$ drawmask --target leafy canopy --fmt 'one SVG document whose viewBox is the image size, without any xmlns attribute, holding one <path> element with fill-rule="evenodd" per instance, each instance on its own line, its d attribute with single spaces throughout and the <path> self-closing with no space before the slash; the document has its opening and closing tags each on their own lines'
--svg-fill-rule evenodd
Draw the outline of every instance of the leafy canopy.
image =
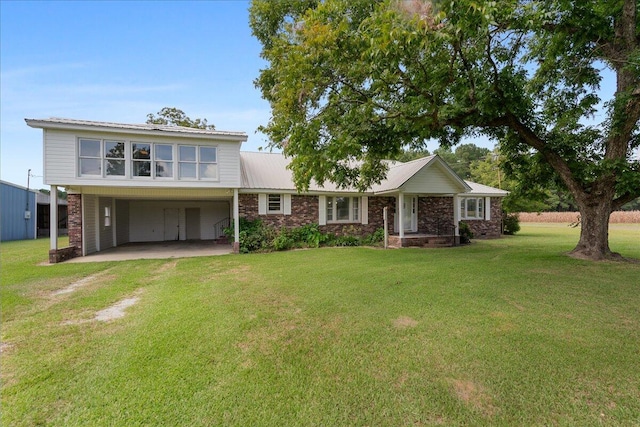
<svg viewBox="0 0 640 427">
<path fill-rule="evenodd" d="M 463 137 L 484 135 L 499 141 L 509 172 L 526 181 L 557 179 L 582 203 L 600 188 L 615 188 L 613 208 L 640 195 L 640 167 L 631 154 L 639 146 L 638 121 L 640 114 L 640 59 L 636 2 L 628 0 L 539 0 L 375 1 L 368 0 L 284 1 L 254 0 L 251 7 L 251 27 L 263 46 L 262 56 L 269 62 L 255 83 L 272 106 L 272 119 L 261 130 L 271 137 L 272 145 L 292 157 L 291 166 L 297 186 L 305 190 L 312 179 L 365 189 L 385 176 L 384 158 L 397 158 L 405 149 L 422 150 L 425 140 L 437 138 L 445 148 L 459 143 Z M 616 76 L 617 88 L 614 98 L 602 100 L 600 87 L 605 71 Z"/>
<path fill-rule="evenodd" d="M 147 115 L 147 124 L 156 124 L 187 127 L 191 128 L 215 130 L 215 126 L 213 124 L 209 125 L 207 119 L 202 119 L 198 118 L 194 120 L 190 118 L 180 109 L 172 107 L 164 107 L 155 115 L 151 113 Z"/>
</svg>

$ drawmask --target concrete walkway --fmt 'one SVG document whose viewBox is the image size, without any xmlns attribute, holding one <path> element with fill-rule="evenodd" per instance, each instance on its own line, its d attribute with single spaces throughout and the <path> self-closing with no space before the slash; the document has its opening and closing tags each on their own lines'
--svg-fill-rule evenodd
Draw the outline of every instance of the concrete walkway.
<svg viewBox="0 0 640 427">
<path fill-rule="evenodd" d="M 177 258 L 209 256 L 229 254 L 233 252 L 231 244 L 218 244 L 212 241 L 171 241 L 169 242 L 131 243 L 91 254 L 87 256 L 83 257 L 74 258 L 65 262 L 72 263 L 116 261 L 142 259 L 162 259 Z"/>
</svg>

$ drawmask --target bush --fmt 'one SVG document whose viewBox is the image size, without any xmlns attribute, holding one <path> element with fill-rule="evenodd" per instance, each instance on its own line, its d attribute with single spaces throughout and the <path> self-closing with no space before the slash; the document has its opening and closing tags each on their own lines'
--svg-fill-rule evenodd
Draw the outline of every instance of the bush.
<svg viewBox="0 0 640 427">
<path fill-rule="evenodd" d="M 361 240 L 361 244 L 367 246 L 372 246 L 384 241 L 384 229 L 382 228 L 378 228 L 375 232 L 369 235 L 364 236 Z"/>
<path fill-rule="evenodd" d="M 461 221 L 460 223 L 459 221 L 459 227 L 460 243 L 463 244 L 468 244 L 474 236 L 474 235 L 470 227 L 467 223 Z"/>
<path fill-rule="evenodd" d="M 519 215 L 516 213 L 512 213 L 504 215 L 503 226 L 503 233 L 507 235 L 512 235 L 516 233 L 520 230 L 520 224 Z"/>
</svg>

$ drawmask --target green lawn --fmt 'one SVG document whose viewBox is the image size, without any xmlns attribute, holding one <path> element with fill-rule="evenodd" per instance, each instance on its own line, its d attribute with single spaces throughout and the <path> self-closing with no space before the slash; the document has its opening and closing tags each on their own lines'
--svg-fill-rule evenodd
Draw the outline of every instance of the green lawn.
<svg viewBox="0 0 640 427">
<path fill-rule="evenodd" d="M 640 425 L 640 264 L 580 261 L 562 255 L 577 242 L 578 230 L 551 224 L 525 224 L 518 235 L 457 248 L 387 250 L 364 248 L 329 248 L 254 255 L 100 263 L 45 265 L 48 240 L 2 243 L 2 425 L 114 425 L 242 425 L 376 425 Z M 611 247 L 625 256 L 640 258 L 640 225 L 611 225 Z M 133 295 L 140 299 L 121 319 L 104 322 L 93 321 L 96 312 Z M 93 277 L 72 293 L 54 295 L 57 291 L 87 276 Z"/>
</svg>

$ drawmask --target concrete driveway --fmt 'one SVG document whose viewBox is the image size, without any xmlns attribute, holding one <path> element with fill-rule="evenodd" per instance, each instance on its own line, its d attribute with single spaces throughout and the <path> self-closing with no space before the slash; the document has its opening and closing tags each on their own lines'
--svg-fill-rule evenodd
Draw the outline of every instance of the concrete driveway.
<svg viewBox="0 0 640 427">
<path fill-rule="evenodd" d="M 218 244 L 212 241 L 171 241 L 167 242 L 131 243 L 91 254 L 87 256 L 75 258 L 65 262 L 72 263 L 114 261 L 142 259 L 163 259 L 176 258 L 209 256 L 229 254 L 233 252 L 231 244 Z"/>
</svg>

